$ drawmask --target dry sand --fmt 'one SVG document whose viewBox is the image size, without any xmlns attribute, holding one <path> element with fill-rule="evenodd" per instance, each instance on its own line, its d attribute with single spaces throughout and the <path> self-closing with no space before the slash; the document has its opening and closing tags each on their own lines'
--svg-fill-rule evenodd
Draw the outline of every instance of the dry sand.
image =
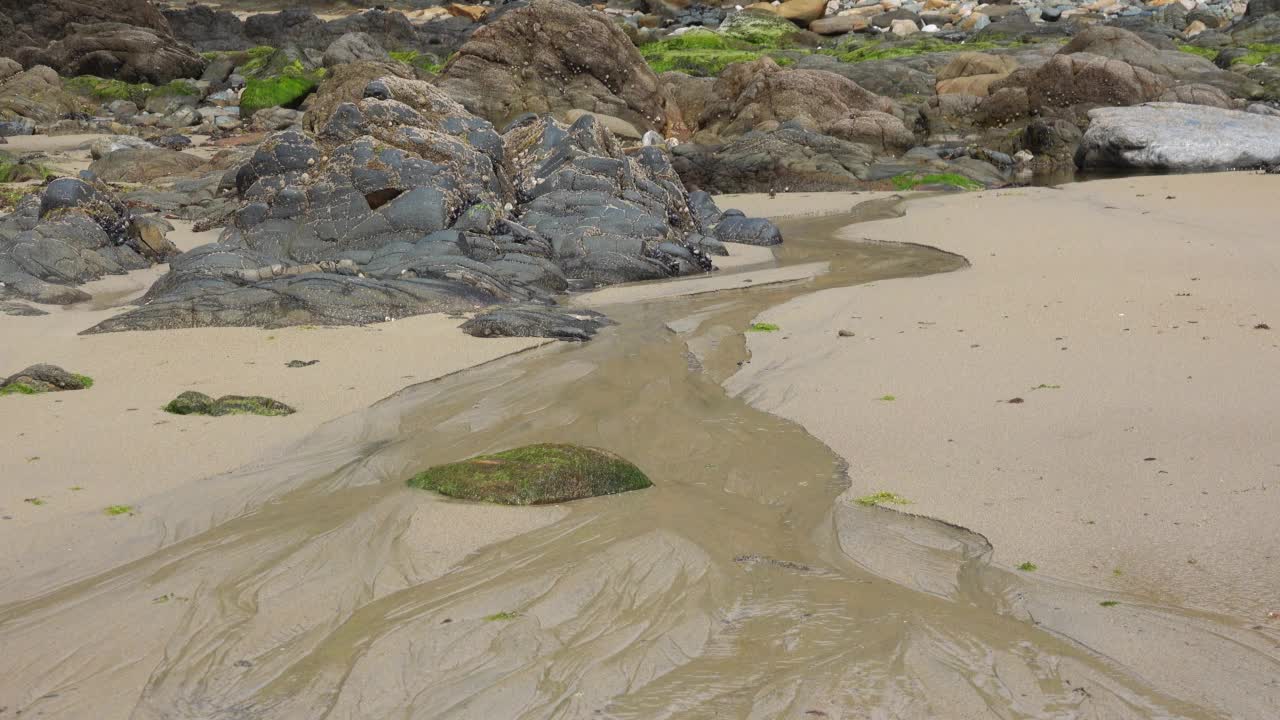
<svg viewBox="0 0 1280 720">
<path fill-rule="evenodd" d="M 994 562 L 1010 567 L 1034 562 L 1039 573 L 1169 603 L 1226 612 L 1269 625 L 1268 612 L 1280 609 L 1280 535 L 1275 524 L 1280 514 L 1280 387 L 1274 381 L 1280 362 L 1280 245 L 1275 241 L 1280 177 L 1235 173 L 1137 178 L 927 198 L 909 203 L 906 217 L 848 227 L 847 238 L 929 244 L 968 257 L 973 267 L 946 275 L 894 280 L 806 295 L 759 316 L 783 331 L 749 336 L 752 361 L 726 384 L 759 407 L 796 420 L 850 461 L 851 497 L 887 490 L 911 500 L 899 509 L 943 519 L 985 534 L 995 546 Z M 848 196 L 731 199 L 762 213 L 823 211 Z"/>
</svg>

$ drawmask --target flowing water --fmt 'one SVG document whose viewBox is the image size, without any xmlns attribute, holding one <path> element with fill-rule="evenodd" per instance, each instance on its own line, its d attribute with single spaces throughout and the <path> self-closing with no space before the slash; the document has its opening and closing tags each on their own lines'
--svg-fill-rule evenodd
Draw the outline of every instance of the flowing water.
<svg viewBox="0 0 1280 720">
<path fill-rule="evenodd" d="M 801 428 L 729 397 L 720 385 L 746 357 L 742 331 L 762 309 L 823 287 L 961 269 L 963 259 L 930 248 L 843 242 L 834 236 L 853 216 L 787 222 L 780 263 L 830 261 L 830 272 L 813 281 L 605 308 L 618 323 L 587 344 L 546 347 L 415 387 L 320 432 L 292 456 L 156 505 L 156 515 L 195 518 L 166 523 L 134 563 L 0 607 L 0 706 L 48 717 L 222 718 L 1092 718 L 1260 718 L 1277 716 L 1277 637 L 1242 623 L 1129 598 L 1110 608 L 1096 591 L 989 566 L 990 546 L 977 532 L 848 500 L 843 461 Z M 650 490 L 569 504 L 559 520 L 476 552 L 448 573 L 430 569 L 431 541 L 444 530 L 420 525 L 460 505 L 403 485 L 416 468 L 543 440 L 606 447 L 637 463 L 656 483 Z M 860 205 L 861 220 L 894 212 L 895 205 Z"/>
</svg>

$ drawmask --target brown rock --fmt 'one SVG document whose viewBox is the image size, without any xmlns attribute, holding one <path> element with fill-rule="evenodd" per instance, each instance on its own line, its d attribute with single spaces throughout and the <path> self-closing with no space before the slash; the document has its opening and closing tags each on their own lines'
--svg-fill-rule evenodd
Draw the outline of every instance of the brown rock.
<svg viewBox="0 0 1280 720">
<path fill-rule="evenodd" d="M 936 89 L 938 95 L 958 94 L 983 97 L 988 95 L 991 83 L 1004 78 L 1017 68 L 1017 62 L 1010 57 L 967 52 L 958 54 L 948 64 L 938 71 Z"/>
<path fill-rule="evenodd" d="M 24 72 L 20 72 L 0 81 L 0 120 L 9 120 L 19 117 L 27 118 L 37 123 L 50 123 L 69 113 L 89 110 L 89 104 L 77 96 L 63 90 L 60 78 L 54 70 L 45 66 L 36 66 Z"/>
<path fill-rule="evenodd" d="M 465 17 L 475 22 L 479 22 L 492 11 L 490 7 L 479 5 L 467 5 L 454 3 L 446 6 L 445 8 L 449 15 L 460 17 Z"/>
<path fill-rule="evenodd" d="M 154 30 L 115 22 L 102 22 L 91 24 L 69 24 L 63 37 L 42 48 L 22 47 L 13 52 L 14 57 L 25 66 L 47 65 L 68 76 L 93 75 L 136 83 L 143 82 L 162 84 L 178 78 L 199 78 L 208 63 L 190 47 Z"/>
<path fill-rule="evenodd" d="M 825 13 L 826 5 L 826 0 L 789 0 L 776 7 L 777 14 L 798 24 L 803 27 L 815 20 L 822 18 Z"/>
<path fill-rule="evenodd" d="M 583 8 L 567 0 L 534 0 L 527 6 L 513 10 L 477 30 L 448 64 L 437 84 L 471 112 L 501 127 L 524 113 L 562 112 L 575 108 L 619 117 L 642 131 L 653 129 L 668 137 L 686 138 L 689 132 L 673 100 L 623 31 L 607 15 Z"/>
<path fill-rule="evenodd" d="M 771 58 L 765 57 L 755 61 L 730 65 L 715 82 L 712 92 L 719 111 L 712 118 L 703 117 L 702 129 L 710 129 L 722 136 L 736 135 L 761 127 L 766 123 L 794 122 L 842 138 L 894 147 L 910 144 L 911 135 L 900 119 L 904 111 L 892 100 L 875 94 L 844 77 L 827 71 L 782 69 Z"/>
<path fill-rule="evenodd" d="M 866 17 L 854 15 L 839 15 L 816 20 L 810 23 L 808 27 L 810 31 L 820 35 L 839 35 L 854 32 L 861 32 L 866 31 L 870 24 Z"/>
</svg>

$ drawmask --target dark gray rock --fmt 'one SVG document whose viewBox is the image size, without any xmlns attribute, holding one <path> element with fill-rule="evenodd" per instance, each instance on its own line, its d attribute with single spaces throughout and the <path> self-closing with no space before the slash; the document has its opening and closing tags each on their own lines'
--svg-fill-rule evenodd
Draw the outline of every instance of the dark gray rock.
<svg viewBox="0 0 1280 720">
<path fill-rule="evenodd" d="M 752 131 L 715 145 L 679 145 L 673 151 L 673 163 L 686 185 L 714 193 L 809 191 L 833 190 L 859 187 L 876 153 L 868 146 L 827 136 L 800 128 L 784 127 L 772 132 Z"/>
<path fill-rule="evenodd" d="M 588 115 L 567 127 L 547 117 L 532 117 L 501 136 L 431 84 L 388 75 L 368 82 L 359 101 L 336 103 L 315 134 L 290 129 L 270 136 L 220 186 L 233 186 L 240 202 L 218 242 L 181 254 L 142 299 L 139 308 L 107 320 L 88 332 L 217 325 L 270 327 L 300 324 L 361 324 L 431 312 L 467 313 L 495 305 L 519 304 L 524 314 L 502 316 L 490 328 L 543 327 L 540 332 L 581 333 L 530 308 L 549 303 L 551 294 L 577 286 L 673 276 L 710 270 L 715 241 L 703 235 L 707 198 L 694 207 L 664 148 L 650 147 L 629 155 L 597 119 Z"/>
<path fill-rule="evenodd" d="M 49 313 L 23 303 L 15 302 L 0 302 L 0 313 L 11 316 L 26 317 L 44 316 Z"/>
<path fill-rule="evenodd" d="M 729 211 L 714 227 L 713 233 L 715 238 L 722 242 L 730 242 L 762 246 L 769 246 L 781 244 L 783 240 L 780 232 L 776 226 L 762 218 L 747 218 L 740 213 L 734 214 L 729 214 L 737 211 Z"/>
<path fill-rule="evenodd" d="M 58 366 L 47 364 L 39 364 L 28 367 L 0 382 L 0 395 L 15 393 L 29 394 L 88 389 L 94 382 L 86 376 L 69 372 Z"/>
<path fill-rule="evenodd" d="M 543 337 L 571 341 L 584 341 L 592 338 L 601 327 L 612 324 L 603 314 L 588 310 L 571 310 L 554 306 L 516 306 L 494 308 L 476 316 L 462 325 L 461 330 L 475 337 Z"/>
<path fill-rule="evenodd" d="M 112 195 L 106 187 L 71 178 L 61 178 L 50 183 L 39 196 L 28 196 L 9 217 L 0 219 L 0 298 L 17 297 L 45 303 L 66 304 L 90 299 L 87 294 L 70 286 L 96 279 L 108 274 L 118 274 L 166 260 L 171 249 L 159 234 Z"/>
</svg>

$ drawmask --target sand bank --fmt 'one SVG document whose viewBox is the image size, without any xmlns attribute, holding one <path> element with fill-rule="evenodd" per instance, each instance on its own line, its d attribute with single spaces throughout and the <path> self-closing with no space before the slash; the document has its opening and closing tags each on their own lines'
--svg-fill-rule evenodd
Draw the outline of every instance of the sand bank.
<svg viewBox="0 0 1280 720">
<path fill-rule="evenodd" d="M 799 422 L 850 461 L 851 498 L 886 490 L 911 501 L 899 509 L 944 519 L 985 534 L 995 546 L 994 561 L 1009 567 L 1032 562 L 1040 573 L 1175 604 L 1223 611 L 1266 623 L 1280 582 L 1280 536 L 1274 525 L 1280 510 L 1280 388 L 1272 380 L 1280 366 L 1280 246 L 1274 240 L 1280 177 L 1237 173 L 1139 178 L 937 197 L 910 202 L 906 217 L 847 227 L 848 239 L 921 243 L 965 255 L 973 267 L 953 273 L 807 294 L 759 316 L 783 331 L 749 336 L 752 359 L 726 386 L 758 406 Z M 848 196 L 793 202 L 791 212 L 810 212 Z M 748 203 L 767 213 L 766 197 Z"/>
</svg>

